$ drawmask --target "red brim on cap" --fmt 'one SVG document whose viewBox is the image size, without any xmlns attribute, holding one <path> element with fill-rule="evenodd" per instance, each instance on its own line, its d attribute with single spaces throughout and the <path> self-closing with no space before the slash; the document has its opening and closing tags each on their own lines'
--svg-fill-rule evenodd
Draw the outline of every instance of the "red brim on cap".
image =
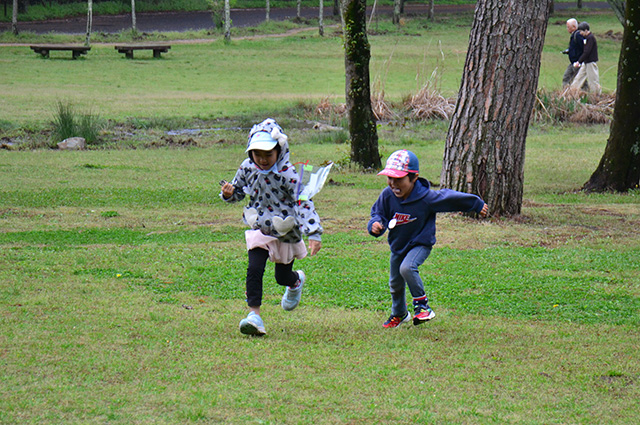
<svg viewBox="0 0 640 425">
<path fill-rule="evenodd" d="M 383 175 L 394 178 L 400 178 L 405 177 L 409 173 L 405 171 L 396 170 L 392 169 L 385 169 L 378 173 L 378 175 Z"/>
</svg>

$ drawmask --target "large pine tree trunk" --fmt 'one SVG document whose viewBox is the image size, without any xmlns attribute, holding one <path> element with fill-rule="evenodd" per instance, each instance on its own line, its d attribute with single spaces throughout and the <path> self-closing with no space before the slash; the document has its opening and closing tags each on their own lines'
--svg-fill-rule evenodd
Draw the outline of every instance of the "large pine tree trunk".
<svg viewBox="0 0 640 425">
<path fill-rule="evenodd" d="M 624 30 L 618 66 L 618 71 L 616 100 L 609 138 L 602 158 L 597 168 L 588 182 L 584 184 L 583 191 L 625 191 L 631 188 L 637 187 L 640 182 L 640 70 L 640 41 L 636 32 L 640 25 L 640 0 L 627 0 L 625 16 L 627 24 Z"/>
<path fill-rule="evenodd" d="M 369 65 L 371 52 L 366 32 L 366 0 L 345 0 L 344 6 L 343 21 L 345 54 L 346 102 L 351 143 L 351 160 L 365 168 L 379 168 L 381 164 L 378 148 L 378 140 L 375 119 L 371 105 Z"/>
<path fill-rule="evenodd" d="M 549 0 L 538 1 L 498 0 L 479 0 L 477 4 L 458 99 L 447 136 L 440 185 L 461 191 L 478 194 L 486 201 L 492 214 L 510 216 L 520 214 L 523 194 L 525 141 L 537 87 L 541 56 L 549 12 Z"/>
</svg>

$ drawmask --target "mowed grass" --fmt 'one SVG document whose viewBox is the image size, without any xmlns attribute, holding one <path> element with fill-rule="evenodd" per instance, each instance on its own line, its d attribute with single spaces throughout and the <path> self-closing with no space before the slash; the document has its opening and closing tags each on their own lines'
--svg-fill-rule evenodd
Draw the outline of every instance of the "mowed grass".
<svg viewBox="0 0 640 425">
<path fill-rule="evenodd" d="M 3 423 L 327 423 L 396 423 L 398 418 L 411 423 L 634 423 L 638 421 L 639 263 L 640 194 L 594 196 L 575 193 L 599 158 L 604 142 L 591 139 L 606 129 L 599 127 L 532 129 L 527 150 L 525 205 L 522 219 L 476 221 L 456 215 L 441 215 L 437 246 L 421 270 L 437 317 L 429 324 L 390 331 L 380 326 L 390 311 L 387 283 L 388 248 L 384 239 L 370 238 L 365 229 L 369 208 L 384 185 L 383 178 L 338 166 L 316 201 L 326 230 L 320 255 L 295 262 L 310 276 L 301 306 L 290 314 L 279 307 L 282 290 L 273 280 L 273 266 L 267 267 L 263 313 L 269 335 L 261 339 L 244 337 L 236 327 L 247 311 L 243 301 L 246 261 L 240 205 L 227 205 L 217 198 L 219 179 L 230 178 L 243 156 L 244 132 L 237 133 L 237 142 L 208 148 L 67 152 L 0 152 L 0 253 L 1 355 L 0 418 Z M 343 157 L 345 145 L 312 144 L 307 133 L 292 131 L 293 161 L 310 159 L 315 163 Z M 413 142 L 409 146 L 421 156 L 425 176 L 436 182 L 443 142 Z M 384 152 L 404 146 L 404 140 L 393 141 L 381 130 Z"/>
<path fill-rule="evenodd" d="M 273 280 L 273 265 L 267 266 L 263 313 L 268 335 L 260 339 L 241 336 L 237 323 L 247 314 L 244 298 L 246 263 L 241 207 L 220 202 L 218 180 L 231 178 L 245 156 L 246 130 L 212 130 L 202 147 L 70 152 L 47 150 L 0 152 L 0 423 L 53 424 L 293 423 L 298 424 L 430 423 L 439 424 L 627 424 L 639 422 L 640 336 L 640 192 L 586 195 L 578 191 L 598 164 L 608 136 L 608 126 L 531 126 L 527 142 L 523 215 L 517 218 L 476 221 L 451 213 L 438 217 L 438 243 L 421 270 L 437 318 L 424 326 L 387 330 L 380 326 L 389 314 L 388 249 L 385 238 L 374 239 L 365 232 L 370 207 L 385 184 L 384 178 L 346 167 L 348 144 L 320 143 L 312 129 L 284 126 L 291 139 L 292 161 L 337 162 L 330 181 L 315 200 L 326 231 L 319 255 L 295 262 L 309 277 L 301 305 L 291 313 L 279 307 L 282 290 Z M 261 40 L 232 46 L 261 57 L 247 59 L 256 66 L 299 54 L 296 63 L 310 62 L 306 76 L 288 69 L 268 71 L 238 65 L 218 88 L 213 70 L 200 69 L 201 77 L 172 65 L 185 51 L 206 53 L 217 43 L 175 48 L 164 59 L 125 61 L 104 45 L 85 60 L 39 59 L 25 47 L 0 47 L 0 58 L 16 78 L 0 80 L 19 108 L 8 107 L 3 94 L 0 106 L 12 122 L 46 120 L 48 100 L 74 89 L 73 101 L 94 105 L 104 117 L 192 117 L 219 109 L 221 116 L 272 114 L 280 123 L 297 122 L 279 111 L 307 94 L 332 95 L 327 78 L 340 95 L 344 82 L 330 72 L 314 74 L 314 65 L 332 67 L 343 73 L 341 51 L 332 57 L 337 39 L 295 38 L 280 40 Z M 422 175 L 438 184 L 447 124 L 433 122 L 379 126 L 381 155 L 406 147 L 419 154 Z M 395 35 L 385 42 L 374 71 L 397 66 L 404 77 L 388 74 L 386 90 L 399 97 L 412 87 L 425 50 L 441 56 L 435 47 L 414 47 L 423 37 Z M 558 52 L 567 42 L 563 24 L 548 27 L 558 38 L 543 57 L 554 58 L 549 87 L 559 83 L 566 58 Z M 269 73 L 298 76 L 302 88 L 271 77 L 269 89 L 254 81 Z M 450 23 L 441 26 L 442 37 L 466 40 L 465 28 Z M 453 65 L 444 66 L 443 86 L 455 90 L 460 70 Z M 618 60 L 614 46 L 601 41 L 601 61 Z M 171 103 L 158 102 L 163 84 L 173 88 Z M 29 79 L 40 89 L 40 101 L 31 95 Z M 195 55 L 179 61 L 198 68 Z M 143 78 L 129 70 L 152 70 Z M 315 62 L 314 51 L 326 60 Z"/>
</svg>

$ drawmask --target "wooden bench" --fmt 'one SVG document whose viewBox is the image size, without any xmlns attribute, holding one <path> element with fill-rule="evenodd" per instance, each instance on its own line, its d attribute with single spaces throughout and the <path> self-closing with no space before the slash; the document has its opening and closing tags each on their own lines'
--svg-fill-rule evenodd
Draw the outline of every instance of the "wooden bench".
<svg viewBox="0 0 640 425">
<path fill-rule="evenodd" d="M 153 50 L 153 58 L 160 58 L 162 53 L 166 53 L 172 46 L 165 44 L 128 44 L 126 45 L 116 45 L 115 48 L 119 53 L 125 53 L 127 59 L 133 59 L 133 54 L 135 50 Z"/>
<path fill-rule="evenodd" d="M 35 52 L 41 54 L 45 58 L 49 58 L 50 51 L 72 51 L 72 59 L 76 59 L 82 55 L 87 53 L 92 47 L 81 45 L 59 45 L 51 44 L 49 45 L 30 45 L 30 48 Z"/>
</svg>

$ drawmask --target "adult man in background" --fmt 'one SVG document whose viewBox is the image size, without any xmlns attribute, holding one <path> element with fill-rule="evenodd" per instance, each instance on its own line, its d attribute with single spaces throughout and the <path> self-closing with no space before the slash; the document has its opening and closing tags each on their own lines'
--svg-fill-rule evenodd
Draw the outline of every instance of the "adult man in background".
<svg viewBox="0 0 640 425">
<path fill-rule="evenodd" d="M 590 32 L 590 28 L 588 22 L 583 22 L 578 25 L 578 30 L 585 39 L 584 43 L 583 53 L 573 65 L 578 71 L 571 85 L 571 90 L 579 90 L 583 85 L 586 80 L 590 90 L 599 95 L 601 91 L 599 80 L 599 72 L 597 64 L 598 56 L 597 42 L 595 36 Z"/>
<path fill-rule="evenodd" d="M 578 20 L 572 18 L 566 21 L 566 28 L 570 35 L 569 48 L 563 51 L 563 53 L 568 55 L 570 62 L 564 73 L 562 81 L 563 88 L 570 86 L 574 78 L 578 72 L 578 68 L 574 67 L 574 63 L 579 59 L 583 52 L 584 43 L 584 39 L 579 30 L 577 30 L 578 26 Z"/>
</svg>

